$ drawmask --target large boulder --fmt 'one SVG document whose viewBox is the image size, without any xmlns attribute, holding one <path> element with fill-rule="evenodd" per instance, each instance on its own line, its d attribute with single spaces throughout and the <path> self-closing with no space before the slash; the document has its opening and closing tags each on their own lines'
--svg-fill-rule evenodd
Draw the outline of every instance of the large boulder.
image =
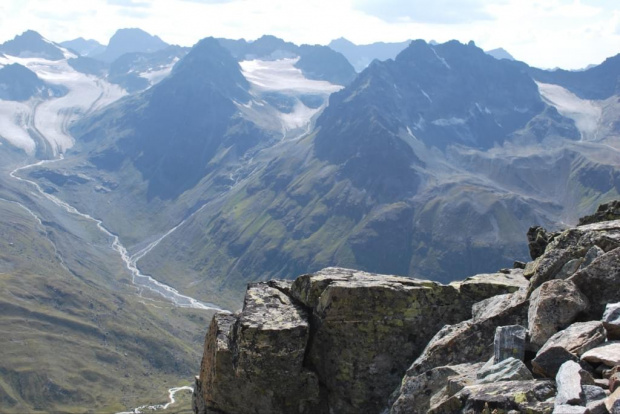
<svg viewBox="0 0 620 414">
<path fill-rule="evenodd" d="M 594 385 L 594 380 L 588 372 L 582 369 L 578 363 L 571 361 L 567 361 L 560 368 L 556 377 L 557 393 L 555 400 L 555 405 L 580 405 L 585 402 L 584 394 L 582 389 L 582 385 Z"/>
<path fill-rule="evenodd" d="M 605 342 L 605 331 L 601 322 L 595 321 L 574 323 L 566 329 L 554 334 L 544 345 L 538 352 L 535 358 L 531 361 L 533 372 L 549 378 L 555 378 L 560 366 L 565 362 L 571 360 L 577 362 L 583 353 Z"/>
<path fill-rule="evenodd" d="M 497 327 L 494 340 L 494 363 L 496 364 L 508 358 L 515 358 L 522 361 L 524 358 L 527 329 L 522 326 L 516 325 Z"/>
<path fill-rule="evenodd" d="M 329 406 L 333 412 L 344 413 L 378 412 L 385 406 L 388 397 L 401 380 L 409 364 L 423 350 L 425 345 L 442 326 L 470 318 L 472 300 L 470 296 L 475 289 L 469 289 L 465 298 L 456 287 L 442 285 L 434 282 L 391 276 L 379 275 L 339 268 L 328 268 L 316 273 L 301 276 L 293 283 L 291 294 L 299 302 L 311 309 L 313 334 L 307 354 L 308 361 L 318 374 L 327 391 Z"/>
<path fill-rule="evenodd" d="M 584 353 L 581 357 L 582 360 L 593 363 L 603 363 L 610 367 L 620 365 L 620 341 L 611 341 L 600 345 Z"/>
<path fill-rule="evenodd" d="M 476 377 L 476 373 L 483 364 L 462 364 L 450 366 L 438 367 L 417 376 L 410 377 L 406 377 L 401 386 L 399 395 L 390 405 L 390 414 L 399 414 L 424 413 L 431 407 L 452 396 L 466 386 L 473 384 Z"/>
<path fill-rule="evenodd" d="M 620 220 L 620 200 L 615 200 L 608 203 L 599 205 L 597 210 L 594 214 L 587 216 L 579 218 L 579 226 L 584 225 L 607 221 L 616 220 Z"/>
<path fill-rule="evenodd" d="M 587 309 L 588 305 L 587 299 L 577 288 L 573 282 L 555 279 L 544 283 L 537 289 L 531 295 L 528 313 L 528 322 L 531 344 L 537 347 L 541 347 L 546 343 L 548 339 L 561 329 L 565 328 L 574 321 L 579 313 Z"/>
<path fill-rule="evenodd" d="M 615 303 L 620 301 L 620 248 L 615 248 L 594 260 L 591 265 L 579 271 L 569 278 L 588 299 L 590 304 L 588 311 L 588 317 L 591 319 L 596 319 L 600 320 L 608 303 Z"/>
<path fill-rule="evenodd" d="M 455 364 L 482 362 L 489 360 L 494 354 L 494 343 L 495 333 L 498 326 L 517 325 L 525 325 L 527 321 L 527 315 L 528 303 L 521 291 L 502 296 L 502 303 L 493 303 L 493 312 L 484 313 L 484 318 L 467 320 L 454 325 L 444 326 L 430 341 L 420 356 L 416 359 L 407 372 L 407 375 L 418 375 L 428 370 L 439 366 Z"/>
<path fill-rule="evenodd" d="M 606 332 L 601 321 L 589 321 L 587 322 L 577 322 L 571 325 L 567 328 L 553 335 L 544 345 L 540 350 L 538 354 L 543 353 L 546 349 L 557 346 L 562 347 L 576 356 L 580 357 L 589 350 L 605 342 L 606 338 Z"/>
<path fill-rule="evenodd" d="M 248 287 L 242 312 L 237 315 L 215 314 L 205 342 L 205 350 L 197 386 L 198 394 L 194 399 L 195 410 L 199 413 L 220 412 L 244 414 L 273 413 L 320 413 L 319 382 L 315 373 L 305 368 L 303 364 L 309 333 L 308 313 L 305 309 L 292 301 L 284 292 L 266 283 L 256 283 Z"/>
<path fill-rule="evenodd" d="M 494 383 L 500 381 L 515 381 L 534 380 L 532 374 L 521 360 L 510 357 L 492 365 L 485 365 L 477 374 L 476 384 L 483 384 Z"/>
<path fill-rule="evenodd" d="M 547 281 L 557 278 L 565 278 L 577 271 L 578 274 L 581 270 L 587 269 L 592 261 L 603 252 L 608 252 L 620 246 L 620 220 L 591 224 L 569 229 L 562 232 L 553 234 L 543 253 L 532 262 L 528 263 L 524 271 L 524 276 L 531 280 L 527 295 L 531 295 L 534 290 Z"/>
<path fill-rule="evenodd" d="M 500 272 L 489 274 L 481 274 L 470 277 L 462 281 L 449 283 L 458 289 L 463 298 L 469 298 L 472 304 L 486 298 L 490 298 L 498 295 L 515 292 L 522 288 L 526 288 L 529 284 L 527 280 L 523 275 L 523 270 L 519 269 L 510 269 L 505 272 Z"/>
</svg>

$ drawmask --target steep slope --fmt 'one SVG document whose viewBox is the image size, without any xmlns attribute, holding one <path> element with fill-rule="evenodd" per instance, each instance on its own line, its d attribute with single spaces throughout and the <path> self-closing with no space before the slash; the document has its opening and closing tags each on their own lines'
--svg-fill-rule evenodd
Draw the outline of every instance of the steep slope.
<svg viewBox="0 0 620 414">
<path fill-rule="evenodd" d="M 281 143 L 276 151 L 256 157 L 252 177 L 222 199 L 220 207 L 202 210 L 167 238 L 142 262 L 145 269 L 162 272 L 186 285 L 204 272 L 224 290 L 242 290 L 244 281 L 302 273 L 331 265 L 354 267 L 370 271 L 412 275 L 445 281 L 507 265 L 515 258 L 526 258 L 521 237 L 532 222 L 554 227 L 562 221 L 571 222 L 592 204 L 616 196 L 618 187 L 596 177 L 617 173 L 618 153 L 603 146 L 579 143 L 580 132 L 571 119 L 543 101 L 536 83 L 525 71 L 516 68 L 508 61 L 494 59 L 475 46 L 455 43 L 433 46 L 416 41 L 394 61 L 373 64 L 347 88 L 332 96 L 313 133 L 294 141 Z M 193 252 L 170 261 L 165 251 L 173 250 Z M 180 266 L 186 270 L 182 276 L 172 272 Z"/>
<path fill-rule="evenodd" d="M 104 51 L 98 54 L 90 55 L 94 58 L 110 63 L 126 53 L 140 52 L 143 53 L 152 53 L 165 48 L 169 45 L 157 36 L 153 36 L 142 30 L 137 28 L 127 28 L 125 29 L 120 29 L 111 37 L 109 42 Z"/>
<path fill-rule="evenodd" d="M 194 347 L 199 345 L 203 336 L 193 333 L 207 322 L 210 311 L 177 308 L 144 290 L 140 291 L 133 286 L 129 272 L 111 245 L 112 241 L 98 230 L 95 223 L 75 214 L 70 214 L 36 191 L 31 185 L 11 177 L 9 168 L 19 157 L 7 156 L 4 145 L 0 150 L 3 162 L 0 177 L 0 329 L 3 333 L 0 343 L 3 355 L 0 365 L 0 408 L 4 413 L 86 412 L 111 413 L 165 401 L 169 386 L 189 384 L 193 373 L 187 367 L 198 361 L 199 356 Z"/>
<path fill-rule="evenodd" d="M 36 74 L 20 64 L 15 63 L 4 66 L 0 68 L 0 100 L 15 101 L 26 101 L 36 96 L 44 97 L 56 97 L 64 95 L 67 91 L 60 86 L 49 85 L 42 81 Z"/>
<path fill-rule="evenodd" d="M 29 30 L 22 34 L 0 45 L 0 52 L 8 55 L 25 58 L 31 58 L 36 57 L 54 61 L 64 59 L 67 52 L 54 43 L 44 39 L 39 33 Z"/>
<path fill-rule="evenodd" d="M 533 78 L 540 82 L 555 84 L 559 85 L 569 90 L 582 99 L 604 100 L 620 93 L 619 79 L 620 67 L 620 54 L 607 59 L 601 64 L 583 71 L 569 71 L 560 69 L 549 71 L 533 68 L 527 68 Z M 515 63 L 518 65 L 524 65 L 521 63 Z"/>
<path fill-rule="evenodd" d="M 466 46 L 454 41 L 436 46 L 429 45 L 423 41 L 415 41 L 394 60 L 373 65 L 359 77 L 351 87 L 333 97 L 330 107 L 318 124 L 321 130 L 317 138 L 317 151 L 319 156 L 330 157 L 329 153 L 338 153 L 347 158 L 350 152 L 340 146 L 351 145 L 361 131 L 347 131 L 347 127 L 359 119 L 370 120 L 384 131 L 372 134 L 375 139 L 381 139 L 389 131 L 397 135 L 397 127 L 408 128 L 428 146 L 444 148 L 449 144 L 461 144 L 476 148 L 488 148 L 501 143 L 511 133 L 521 128 L 544 108 L 536 85 L 528 75 L 488 56 L 472 44 Z M 330 137 L 335 137 L 336 141 L 330 141 Z"/>
<path fill-rule="evenodd" d="M 243 119 L 233 117 L 238 112 L 234 102 L 244 103 L 249 102 L 248 83 L 242 75 L 238 64 L 213 38 L 201 40 L 173 69 L 171 75 L 149 90 L 110 107 L 95 118 L 95 122 L 84 122 L 77 125 L 72 132 L 83 140 L 97 144 L 97 151 L 90 156 L 90 161 L 101 170 L 115 171 L 127 160 L 133 165 L 148 184 L 147 198 L 174 199 L 185 191 L 194 187 L 213 167 L 209 165 L 218 150 L 224 148 L 228 151 L 243 150 L 256 144 L 261 134 Z"/>
<path fill-rule="evenodd" d="M 157 83 L 170 74 L 172 67 L 189 51 L 179 46 L 169 46 L 165 48 L 151 53 L 145 53 L 137 52 L 124 54 L 110 64 L 108 75 L 108 79 L 111 83 L 118 84 L 130 93 L 146 89 Z"/>
<path fill-rule="evenodd" d="M 139 268 L 193 296 L 217 303 L 237 304 L 247 281 L 290 276 L 334 265 L 359 268 L 367 271 L 417 276 L 445 281 L 506 266 L 514 259 L 527 257 L 521 237 L 532 223 L 553 227 L 572 220 L 597 202 L 618 196 L 618 136 L 613 127 L 618 105 L 613 98 L 600 104 L 604 108 L 599 125 L 602 135 L 596 140 L 583 140 L 584 124 L 575 121 L 545 88 L 536 83 L 525 66 L 489 56 L 473 44 L 414 42 L 393 61 L 375 62 L 344 89 L 331 96 L 329 106 L 324 108 L 325 97 L 339 89 L 335 85 L 309 80 L 294 66 L 295 58 L 279 56 L 271 60 L 242 60 L 240 64 L 212 39 L 204 40 L 179 62 L 168 79 L 89 118 L 73 130 L 79 138 L 79 154 L 36 174 L 42 185 L 107 223 L 135 253 L 142 251 Z M 276 49 L 265 48 L 268 55 L 291 46 L 281 41 L 273 41 Z M 244 43 L 232 42 L 241 51 Z"/>
<path fill-rule="evenodd" d="M 497 59 L 500 59 L 515 60 L 514 58 L 509 52 L 502 48 L 495 48 L 497 49 L 487 50 L 486 53 Z"/>
</svg>

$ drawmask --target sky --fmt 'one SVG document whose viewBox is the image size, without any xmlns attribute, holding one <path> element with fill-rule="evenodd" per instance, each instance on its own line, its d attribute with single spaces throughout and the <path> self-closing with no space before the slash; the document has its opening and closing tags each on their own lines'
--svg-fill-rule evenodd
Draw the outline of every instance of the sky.
<svg viewBox="0 0 620 414">
<path fill-rule="evenodd" d="M 35 30 L 50 40 L 58 42 L 82 37 L 106 44 L 117 29 L 136 27 L 158 36 L 168 43 L 190 46 L 206 36 L 253 40 L 265 34 L 271 34 L 295 43 L 327 44 L 333 39 L 344 37 L 357 44 L 367 44 L 379 41 L 390 42 L 418 39 L 442 42 L 454 39 L 464 42 L 472 41 L 485 50 L 503 47 L 516 58 L 536 67 L 575 69 L 602 62 L 606 58 L 620 53 L 620 2 L 615 0 L 311 0 L 1 0 L 0 5 L 0 42 L 4 42 L 29 29 Z"/>
</svg>

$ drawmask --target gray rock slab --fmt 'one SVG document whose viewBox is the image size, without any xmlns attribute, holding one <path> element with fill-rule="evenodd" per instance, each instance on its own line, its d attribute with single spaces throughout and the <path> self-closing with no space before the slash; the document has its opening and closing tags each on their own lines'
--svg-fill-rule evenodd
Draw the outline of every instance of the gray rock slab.
<svg viewBox="0 0 620 414">
<path fill-rule="evenodd" d="M 548 348 L 553 347 L 563 347 L 569 352 L 579 357 L 589 350 L 605 342 L 606 336 L 606 332 L 601 322 L 597 321 L 591 321 L 587 322 L 580 322 L 574 323 L 567 328 L 554 334 L 543 346 L 540 350 L 539 354 L 543 352 Z"/>
<path fill-rule="evenodd" d="M 463 281 L 450 283 L 450 285 L 458 289 L 461 294 L 471 298 L 474 303 L 486 298 L 493 297 L 498 295 L 516 292 L 519 289 L 527 287 L 529 283 L 523 275 L 523 271 L 519 269 L 510 269 L 509 273 L 504 273 L 480 274 L 469 277 Z"/>
<path fill-rule="evenodd" d="M 588 351 L 582 355 L 581 359 L 591 363 L 603 363 L 611 367 L 618 365 L 620 365 L 620 341 L 612 341 L 599 346 Z"/>
<path fill-rule="evenodd" d="M 552 414 L 591 414 L 589 409 L 585 407 L 581 406 L 569 405 L 556 405 L 555 404 L 554 409 Z"/>
<path fill-rule="evenodd" d="M 417 375 L 438 366 L 488 361 L 495 354 L 493 346 L 496 328 L 500 326 L 513 325 L 524 325 L 527 320 L 528 303 L 518 291 L 514 296 L 506 300 L 503 307 L 498 306 L 494 312 L 488 314 L 481 320 L 469 320 L 453 325 L 444 326 L 430 341 L 420 356 L 416 359 L 407 372 L 410 375 Z M 519 299 L 513 301 L 514 297 Z"/>
<path fill-rule="evenodd" d="M 585 383 L 593 384 L 594 382 L 589 373 L 582 369 L 580 365 L 572 361 L 566 361 L 560 368 L 556 377 L 557 392 L 555 404 L 560 405 L 581 405 L 584 401 L 584 397 L 582 389 L 582 385 Z"/>
<path fill-rule="evenodd" d="M 472 306 L 472 318 L 474 322 L 485 320 L 500 314 L 507 308 L 511 308 L 525 301 L 526 296 L 526 292 L 525 288 L 523 288 L 511 294 L 505 294 L 494 296 L 478 302 Z"/>
<path fill-rule="evenodd" d="M 583 261 L 582 257 L 581 258 L 573 259 L 567 262 L 560 270 L 554 278 L 561 279 L 566 279 L 574 274 L 579 268 Z"/>
<path fill-rule="evenodd" d="M 494 340 L 494 363 L 496 364 L 508 358 L 515 358 L 523 361 L 525 352 L 525 344 L 527 331 L 526 328 L 520 325 L 511 325 L 509 326 L 501 326 L 496 329 Z"/>
<path fill-rule="evenodd" d="M 287 413 L 304 408 L 303 413 L 317 412 L 320 397 L 318 376 L 304 367 L 305 350 L 309 335 L 308 312 L 281 290 L 266 283 L 254 283 L 249 285 L 244 301 L 243 310 L 237 315 L 216 314 L 213 319 L 206 340 L 199 379 L 196 383 L 194 402 L 197 412 L 232 412 L 240 414 L 273 413 Z"/>
<path fill-rule="evenodd" d="M 551 412 L 553 408 L 552 398 L 555 393 L 555 387 L 552 381 L 510 381 L 468 386 L 453 396 L 428 410 L 427 414 L 452 413 L 482 413 L 486 409 L 502 412 L 516 411 L 522 413 L 538 413 Z"/>
<path fill-rule="evenodd" d="M 390 402 L 390 414 L 406 414 L 414 412 L 426 412 L 432 404 L 450 397 L 466 386 L 472 384 L 475 378 L 475 373 L 479 369 L 481 364 L 463 364 L 459 365 L 442 367 L 435 368 L 424 373 L 413 377 L 405 376 L 398 392 L 398 398 Z M 460 387 L 456 387 L 455 383 L 459 383 Z"/>
<path fill-rule="evenodd" d="M 535 260 L 532 265 L 528 265 L 524 273 L 525 277 L 531 276 L 530 281 L 530 285 L 528 289 L 528 294 L 532 294 L 534 290 L 541 286 L 544 283 L 555 278 L 556 274 L 560 271 L 565 264 L 574 258 L 574 252 L 568 249 L 551 249 L 547 248 L 546 252 Z"/>
<path fill-rule="evenodd" d="M 568 361 L 578 362 L 579 358 L 565 349 L 565 348 L 558 346 L 553 347 L 549 347 L 544 350 L 539 351 L 536 357 L 531 362 L 533 372 L 541 376 L 548 378 L 555 378 L 561 366 Z"/>
<path fill-rule="evenodd" d="M 459 322 L 470 318 L 472 301 L 470 295 L 464 295 L 457 288 L 426 280 L 375 274 L 340 268 L 327 268 L 315 273 L 300 276 L 292 284 L 291 295 L 311 310 L 313 325 L 313 335 L 306 353 L 306 360 L 316 371 L 324 388 L 330 408 L 333 412 L 344 413 L 377 412 L 387 405 L 389 397 L 402 381 L 405 372 L 416 356 L 420 354 L 430 339 L 445 325 Z M 430 368 L 449 364 L 443 363 Z"/>
<path fill-rule="evenodd" d="M 534 379 L 531 373 L 522 361 L 518 359 L 510 357 L 490 366 L 486 366 L 477 373 L 477 377 L 476 384 L 486 384 L 501 381 L 519 381 L 532 380 Z"/>
</svg>

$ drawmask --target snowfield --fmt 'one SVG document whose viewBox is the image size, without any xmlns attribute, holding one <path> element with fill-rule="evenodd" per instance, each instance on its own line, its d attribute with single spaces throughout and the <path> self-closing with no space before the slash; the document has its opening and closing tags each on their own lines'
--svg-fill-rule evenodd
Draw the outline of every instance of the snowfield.
<svg viewBox="0 0 620 414">
<path fill-rule="evenodd" d="M 174 65 L 181 59 L 176 57 L 168 64 L 155 69 L 144 72 L 139 73 L 139 76 L 148 80 L 150 85 L 152 86 L 158 83 L 170 74 Z"/>
<path fill-rule="evenodd" d="M 577 128 L 581 133 L 582 140 L 596 140 L 599 124 L 602 114 L 602 107 L 600 103 L 596 101 L 582 99 L 566 89 L 558 85 L 537 83 L 540 93 L 544 101 L 556 108 L 561 115 L 573 119 Z"/>
<path fill-rule="evenodd" d="M 117 100 L 126 94 L 123 89 L 106 81 L 91 75 L 86 75 L 76 71 L 68 64 L 66 60 L 52 61 L 40 58 L 30 58 L 6 56 L 0 56 L 0 66 L 17 63 L 26 67 L 37 74 L 39 78 L 50 84 L 63 86 L 69 91 L 65 96 L 54 98 L 33 97 L 27 102 L 0 101 L 0 136 L 15 146 L 22 149 L 32 155 L 36 150 L 37 142 L 32 138 L 33 134 L 41 137 L 48 142 L 54 156 L 61 154 L 73 146 L 74 141 L 68 132 L 69 126 L 78 119 Z M 70 53 L 66 57 L 74 57 Z"/>
<path fill-rule="evenodd" d="M 271 130 L 280 130 L 285 136 L 288 131 L 299 129 L 308 129 L 313 119 L 326 106 L 329 95 L 342 89 L 342 85 L 336 85 L 326 81 L 308 79 L 304 76 L 302 71 L 294 66 L 300 58 L 286 58 L 273 61 L 258 60 L 240 61 L 242 73 L 251 85 L 251 91 L 255 99 L 247 104 L 236 104 L 240 111 L 250 120 L 263 128 Z M 275 92 L 295 99 L 295 104 L 290 112 L 281 112 L 264 102 L 261 97 L 262 94 Z M 307 106 L 298 98 L 303 95 L 318 95 L 322 97 L 325 103 L 317 108 L 311 108 Z"/>
<path fill-rule="evenodd" d="M 254 60 L 240 62 L 242 73 L 254 88 L 265 91 L 278 91 L 282 92 L 287 91 L 298 93 L 326 93 L 330 94 L 343 88 L 342 86 L 332 84 L 326 81 L 312 80 L 305 78 L 301 70 L 293 66 L 300 58 L 289 58 L 272 61 Z"/>
</svg>

